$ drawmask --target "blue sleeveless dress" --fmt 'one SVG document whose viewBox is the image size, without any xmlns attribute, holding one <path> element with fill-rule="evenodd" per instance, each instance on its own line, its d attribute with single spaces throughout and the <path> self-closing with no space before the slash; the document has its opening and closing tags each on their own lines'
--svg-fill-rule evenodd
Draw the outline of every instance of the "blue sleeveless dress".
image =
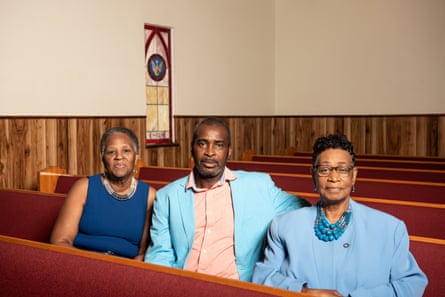
<svg viewBox="0 0 445 297">
<path fill-rule="evenodd" d="M 113 254 L 120 256 L 131 258 L 135 257 L 138 253 L 145 223 L 149 185 L 138 180 L 137 190 L 131 199 L 123 201 L 117 200 L 107 192 L 101 180 L 101 174 L 89 176 L 87 196 L 82 215 L 80 220 L 78 233 L 74 241 L 74 246 L 78 248 L 82 249 Z"/>
</svg>

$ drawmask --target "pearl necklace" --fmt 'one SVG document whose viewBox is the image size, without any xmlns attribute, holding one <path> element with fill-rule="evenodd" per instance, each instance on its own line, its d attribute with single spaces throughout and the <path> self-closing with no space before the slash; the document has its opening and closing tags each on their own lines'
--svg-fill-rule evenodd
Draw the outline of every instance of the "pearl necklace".
<svg viewBox="0 0 445 297">
<path fill-rule="evenodd" d="M 343 214 L 340 218 L 335 224 L 331 224 L 327 219 L 324 211 L 319 202 L 317 205 L 317 216 L 315 220 L 314 229 L 316 237 L 324 242 L 336 240 L 341 237 L 345 230 L 349 224 L 351 215 L 352 214 L 351 209 L 349 209 L 343 213 Z"/>
<path fill-rule="evenodd" d="M 105 188 L 110 195 L 117 200 L 122 201 L 128 200 L 131 199 L 134 194 L 135 194 L 137 186 L 137 182 L 135 178 L 133 176 L 132 178 L 131 185 L 128 193 L 126 194 L 119 194 L 114 191 L 110 184 L 109 180 L 105 177 L 103 179 L 103 183 L 105 187 Z"/>
</svg>

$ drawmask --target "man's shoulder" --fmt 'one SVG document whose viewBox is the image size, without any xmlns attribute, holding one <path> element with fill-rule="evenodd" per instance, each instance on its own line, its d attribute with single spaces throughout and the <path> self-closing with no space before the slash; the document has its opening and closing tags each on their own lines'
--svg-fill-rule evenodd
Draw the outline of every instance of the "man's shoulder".
<svg viewBox="0 0 445 297">
<path fill-rule="evenodd" d="M 188 176 L 183 176 L 185 177 L 182 177 L 169 183 L 163 187 L 159 189 L 157 193 L 161 194 L 163 193 L 167 193 L 172 191 L 176 191 L 181 188 L 185 189 L 185 186 L 187 182 L 188 178 Z"/>
<path fill-rule="evenodd" d="M 256 172 L 244 171 L 237 170 L 232 172 L 236 175 L 236 179 L 231 182 L 232 186 L 239 186 L 243 187 L 248 186 L 251 190 L 255 187 L 258 191 L 261 188 L 270 186 L 273 182 L 269 174 L 260 172 Z"/>
<path fill-rule="evenodd" d="M 233 173 L 238 177 L 236 178 L 245 179 L 269 179 L 270 177 L 270 175 L 266 173 L 261 172 L 249 171 L 237 170 L 233 170 Z"/>
</svg>

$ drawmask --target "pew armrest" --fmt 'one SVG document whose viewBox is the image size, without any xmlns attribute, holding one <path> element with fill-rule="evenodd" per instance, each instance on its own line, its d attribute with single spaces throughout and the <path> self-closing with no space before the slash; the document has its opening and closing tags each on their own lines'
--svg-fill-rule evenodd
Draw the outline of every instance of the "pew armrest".
<svg viewBox="0 0 445 297">
<path fill-rule="evenodd" d="M 39 183 L 39 191 L 44 192 L 50 193 L 54 193 L 55 191 L 56 186 L 58 178 L 61 175 L 66 174 L 66 169 L 61 168 L 56 166 L 51 166 L 39 171 L 38 175 Z"/>
</svg>

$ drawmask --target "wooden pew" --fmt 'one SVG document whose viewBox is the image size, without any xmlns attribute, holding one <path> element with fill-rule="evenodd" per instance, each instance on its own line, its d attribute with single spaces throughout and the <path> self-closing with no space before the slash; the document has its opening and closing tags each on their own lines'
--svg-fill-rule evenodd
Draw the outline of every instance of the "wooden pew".
<svg viewBox="0 0 445 297">
<path fill-rule="evenodd" d="M 34 296 L 95 297 L 99 296 L 116 297 L 124 296 L 129 297 L 142 297 L 163 296 L 167 297 L 226 296 L 264 297 L 273 296 L 310 296 L 307 295 L 235 280 L 228 279 L 180 270 L 107 255 L 9 237 L 0 235 L 0 280 L 2 296 Z"/>
<path fill-rule="evenodd" d="M 374 159 L 356 158 L 356 166 L 374 167 L 397 168 L 409 168 L 413 169 L 436 170 L 445 170 L 445 162 L 439 161 L 428 161 L 406 160 L 396 160 L 378 159 Z M 248 161 L 272 162 L 287 163 L 301 163 L 312 164 L 312 156 L 297 156 L 275 155 L 269 155 L 251 154 L 245 153 L 243 159 L 243 160 Z"/>
<path fill-rule="evenodd" d="M 366 197 L 358 197 L 354 194 L 353 197 L 356 201 L 366 204 L 375 208 L 386 207 L 385 212 L 391 213 L 405 221 L 407 225 L 410 234 L 416 234 L 410 236 L 413 253 L 422 268 L 428 275 L 430 284 L 428 287 L 424 296 L 438 296 L 437 292 L 444 293 L 444 282 L 442 270 L 444 257 L 443 253 L 445 250 L 444 243 L 445 241 L 441 239 L 423 240 L 424 236 L 420 237 L 416 233 L 425 234 L 429 233 L 423 233 L 417 229 L 420 226 L 426 226 L 425 230 L 443 230 L 440 223 L 430 223 L 432 218 L 438 217 L 441 223 L 442 214 L 431 214 L 429 208 L 434 208 L 443 209 L 443 205 L 435 205 L 426 203 L 420 204 L 416 202 L 402 201 L 387 201 L 384 199 L 373 199 Z M 303 192 L 295 192 L 293 193 L 315 202 L 318 198 L 318 194 L 309 191 Z M 175 168 L 171 173 L 176 174 L 176 177 L 180 176 L 184 176 L 189 173 L 190 168 Z M 402 217 L 407 214 L 411 216 L 414 214 L 422 214 L 422 219 L 415 218 L 413 223 Z M 157 183 L 161 186 L 170 181 L 153 181 L 147 180 L 148 184 Z M 420 207 L 413 212 L 406 212 L 410 205 Z M 294 176 L 290 176 L 292 185 L 295 181 Z M 394 204 L 394 208 L 389 209 L 388 205 Z M 154 170 L 159 173 L 160 168 L 155 167 Z M 290 175 L 281 175 L 288 178 Z M 435 244 L 439 242 L 439 247 Z M 388 203 L 386 206 L 382 203 Z"/>
<path fill-rule="evenodd" d="M 0 188 L 0 234 L 12 236 L 42 242 L 48 242 L 57 216 L 65 198 L 65 195 L 24 190 L 10 189 L 6 189 Z"/>
<path fill-rule="evenodd" d="M 445 162 L 445 157 L 429 156 L 419 156 L 397 155 L 393 155 L 371 154 L 356 154 L 356 157 L 360 159 L 370 159 L 391 160 L 414 161 L 421 161 Z M 289 148 L 285 150 L 285 155 L 294 156 L 312 156 L 312 152 L 301 152 L 293 148 Z M 245 152 L 245 154 L 255 155 L 255 152 L 250 150 Z"/>
<path fill-rule="evenodd" d="M 357 177 L 356 192 L 354 196 L 400 200 L 436 203 L 445 203 L 445 183 L 438 183 L 394 180 L 374 179 Z M 296 174 L 270 173 L 271 177 L 278 186 L 284 190 L 295 192 L 313 192 L 313 184 L 312 177 L 308 174 Z M 140 173 L 139 178 L 146 180 L 154 180 L 171 181 L 189 174 L 190 168 L 161 167 L 155 166 L 145 166 L 140 168 Z"/>
<path fill-rule="evenodd" d="M 358 177 L 356 183 L 356 192 L 351 195 L 356 196 L 374 198 L 378 198 L 396 200 L 436 203 L 441 204 L 445 203 L 445 183 L 435 183 L 419 182 L 363 178 Z M 276 184 L 281 188 L 287 191 L 298 192 L 313 192 L 314 184 L 310 175 L 298 174 L 291 174 L 271 173 L 270 175 Z"/>
<path fill-rule="evenodd" d="M 39 191 L 49 193 L 55 193 L 56 185 L 59 178 L 59 177 L 64 175 L 71 176 L 67 174 L 66 169 L 55 166 L 51 166 L 39 171 L 38 175 L 39 181 Z"/>
<path fill-rule="evenodd" d="M 438 227 L 445 216 L 445 184 L 439 185 L 428 183 L 406 183 L 394 181 L 388 181 L 364 179 L 359 179 L 357 183 L 359 188 L 356 193 L 351 194 L 354 199 L 371 207 L 387 212 L 405 221 L 411 234 L 441 238 L 445 239 L 445 228 Z M 313 184 L 310 175 L 302 175 L 280 174 L 271 173 L 270 175 L 276 184 L 284 190 L 291 192 L 313 203 L 317 201 L 319 197 L 317 193 L 313 192 Z M 175 179 L 185 176 L 189 173 L 190 169 L 186 168 L 167 168 L 164 170 L 155 166 L 148 166 L 140 169 L 141 178 L 148 179 L 147 182 L 152 184 L 154 179 L 159 178 L 166 179 L 166 183 L 171 178 Z M 434 201 L 425 201 L 424 196 L 420 199 L 418 198 L 422 194 Z M 389 191 L 382 187 L 381 182 L 387 187 L 394 190 L 394 192 Z M 363 185 L 363 191 L 360 190 Z M 396 192 L 399 196 L 394 195 Z"/>
<path fill-rule="evenodd" d="M 372 167 L 360 166 L 358 168 L 360 178 L 372 178 L 398 180 L 414 181 L 429 182 L 438 182 L 445 183 L 445 170 L 431 170 L 406 168 L 402 169 L 398 168 Z M 307 174 L 310 174 L 312 164 L 308 163 L 297 163 L 275 162 L 249 161 L 241 161 L 229 160 L 226 165 L 232 169 L 273 173 Z"/>
<path fill-rule="evenodd" d="M 59 209 L 64 199 L 64 195 L 49 194 L 31 191 L 8 189 L 0 189 L 0 234 L 7 235 L 44 242 L 47 242 Z M 439 254 L 445 250 L 445 246 L 438 247 L 428 241 L 412 242 L 413 253 L 421 266 L 425 271 L 434 285 L 430 285 L 428 290 L 433 292 L 430 296 L 437 296 L 438 289 L 433 289 L 439 285 L 443 285 L 443 276 L 441 268 L 445 266 L 435 266 L 430 263 L 442 263 L 444 258 Z M 410 234 L 421 234 L 415 227 L 424 227 L 428 230 L 436 229 L 443 233 L 443 229 L 440 224 L 435 223 L 431 225 L 425 218 L 438 216 L 440 222 L 443 215 L 434 215 L 433 211 L 427 209 L 430 205 L 420 205 L 413 203 L 419 208 L 414 211 L 411 211 L 411 215 L 418 217 L 414 218 L 415 223 L 410 226 L 405 218 Z M 396 208 L 391 209 L 387 208 L 386 211 L 394 214 L 399 217 L 404 214 L 409 213 L 402 209 L 404 206 L 393 201 L 386 201 L 390 205 L 392 202 Z M 310 193 L 294 193 L 306 198 L 310 198 Z M 376 201 L 371 201 L 378 205 L 370 205 L 376 208 L 382 205 L 378 198 Z M 369 205 L 368 201 L 366 199 L 354 198 L 360 202 Z M 419 220 L 419 216 L 424 212 L 424 219 Z M 418 239 L 423 237 L 415 236 L 411 236 L 411 239 Z M 442 275 L 442 280 L 437 282 L 437 279 Z M 445 242 L 444 240 L 436 240 L 436 242 Z M 405 208 L 410 207 L 407 203 Z M 0 260 L 3 265 L 4 260 Z"/>
<path fill-rule="evenodd" d="M 76 181 L 84 176 L 79 175 L 75 175 L 67 174 L 66 169 L 55 166 L 50 166 L 39 171 L 38 175 L 39 179 L 39 191 L 49 193 L 59 193 L 66 194 L 74 183 Z M 145 166 L 144 162 L 138 159 L 134 176 L 137 178 L 139 175 L 139 171 L 141 167 Z M 155 188 L 157 188 L 160 186 L 156 183 Z"/>
<path fill-rule="evenodd" d="M 128 297 L 137 296 L 172 296 L 176 297 L 201 296 L 296 296 L 310 296 L 305 294 L 297 293 L 249 283 L 164 267 L 122 258 L 41 243 L 0 235 L 0 268 L 2 296 L 55 296 L 74 297 L 107 296 L 111 297 L 124 295 Z M 424 297 L 432 297 L 441 296 L 445 290 L 445 275 L 443 269 L 445 262 L 445 241 L 429 238 L 410 236 L 410 249 L 422 270 L 426 273 L 429 281 Z M 116 281 L 116 274 L 121 278 Z"/>
<path fill-rule="evenodd" d="M 358 190 L 357 192 L 352 194 L 353 199 L 364 204 L 391 214 L 403 220 L 406 224 L 410 233 L 423 236 L 441 238 L 445 239 L 445 229 L 439 227 L 445 216 L 445 203 L 428 203 L 414 200 L 410 201 L 404 200 L 402 195 L 397 199 L 390 195 L 384 195 L 372 197 L 360 194 Z M 271 174 L 272 178 L 278 186 L 287 191 L 306 199 L 314 204 L 319 199 L 319 195 L 312 190 L 312 181 L 309 176 L 303 176 L 284 174 Z M 188 174 L 190 169 L 186 168 L 168 168 L 153 166 L 145 166 L 140 172 L 144 181 L 157 189 L 162 187 L 173 180 Z M 374 193 L 376 192 L 371 183 L 369 192 Z M 159 178 L 165 180 L 155 180 Z"/>
<path fill-rule="evenodd" d="M 438 183 L 410 181 L 390 180 L 363 178 L 359 176 L 356 183 L 356 192 L 354 196 L 389 199 L 396 200 L 413 201 L 433 203 L 445 203 L 445 183 Z M 277 185 L 284 190 L 296 192 L 313 192 L 313 184 L 312 177 L 308 174 L 296 174 L 270 173 L 270 175 Z M 140 168 L 139 178 L 143 180 L 170 182 L 178 178 L 188 175 L 191 169 L 187 168 L 163 167 L 156 166 L 145 166 Z M 41 175 L 41 178 L 46 178 L 46 175 Z M 45 180 L 40 183 L 46 183 Z M 69 187 L 65 184 L 65 188 Z"/>
<path fill-rule="evenodd" d="M 376 198 L 360 197 L 353 195 L 352 199 L 367 206 L 390 214 L 404 221 L 410 234 L 426 237 L 431 237 L 445 240 L 445 228 L 442 228 L 442 222 L 444 221 L 445 213 L 445 204 L 440 204 L 394 200 Z M 319 199 L 319 195 L 316 193 L 302 192 L 289 192 L 307 200 L 314 205 Z"/>
<path fill-rule="evenodd" d="M 138 178 L 145 180 L 151 180 L 168 181 L 170 182 L 180 178 L 186 176 L 190 173 L 191 168 L 168 167 L 164 167 L 149 165 L 140 168 L 139 174 Z"/>
<path fill-rule="evenodd" d="M 43 192 L 52 193 L 67 193 L 70 188 L 74 182 L 83 176 L 77 175 L 68 174 L 66 169 L 55 166 L 50 166 L 39 171 L 38 175 L 39 183 L 39 191 Z M 137 160 L 134 176 L 138 178 L 140 168 L 146 165 L 142 160 Z"/>
<path fill-rule="evenodd" d="M 445 275 L 444 271 L 445 263 L 445 240 L 441 240 L 416 236 L 410 236 L 410 250 L 416 259 L 417 263 L 428 277 L 428 285 L 423 296 L 428 297 L 444 296 L 445 290 Z"/>
</svg>

